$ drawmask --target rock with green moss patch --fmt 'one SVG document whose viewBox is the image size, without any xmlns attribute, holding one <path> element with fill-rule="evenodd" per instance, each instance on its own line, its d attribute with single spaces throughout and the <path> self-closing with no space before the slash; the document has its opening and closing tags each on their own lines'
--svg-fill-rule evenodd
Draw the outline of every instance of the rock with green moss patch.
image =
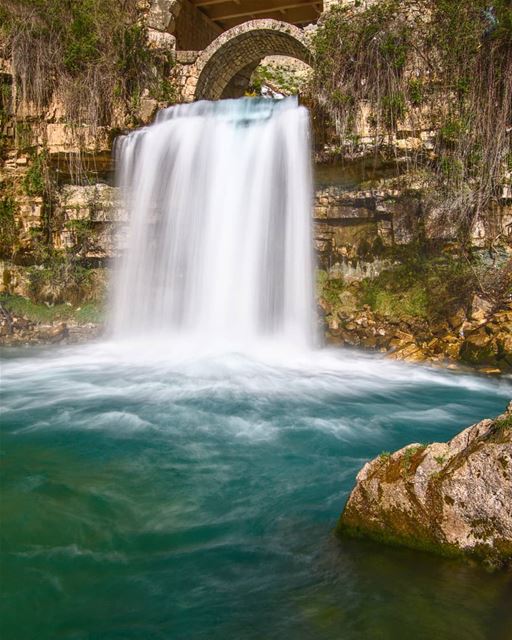
<svg viewBox="0 0 512 640">
<path fill-rule="evenodd" d="M 434 443 L 429 445 L 411 444 L 394 453 L 379 457 L 366 464 L 357 476 L 357 483 L 350 496 L 338 524 L 338 533 L 368 537 L 388 542 L 450 555 L 473 555 L 494 566 L 512 565 L 512 401 L 506 412 L 494 420 L 484 420 L 464 430 L 447 443 Z"/>
<path fill-rule="evenodd" d="M 485 327 L 475 332 L 471 333 L 463 342 L 460 351 L 460 355 L 462 360 L 470 364 L 495 364 L 498 353 L 498 348 L 497 343 L 494 337 L 486 331 Z"/>
</svg>

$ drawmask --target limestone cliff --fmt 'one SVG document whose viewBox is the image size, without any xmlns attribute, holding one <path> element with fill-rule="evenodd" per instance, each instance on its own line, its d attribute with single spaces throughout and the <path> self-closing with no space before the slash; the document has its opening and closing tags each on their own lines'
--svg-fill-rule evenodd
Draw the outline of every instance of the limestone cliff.
<svg viewBox="0 0 512 640">
<path fill-rule="evenodd" d="M 512 401 L 504 414 L 493 420 L 486 419 L 464 430 L 447 443 L 411 444 L 392 454 L 384 454 L 366 464 L 357 476 L 357 483 L 351 494 L 339 521 L 337 529 L 339 533 L 366 537 L 416 548 L 429 550 L 452 555 L 465 554 L 475 556 L 494 566 L 512 563 Z"/>
</svg>

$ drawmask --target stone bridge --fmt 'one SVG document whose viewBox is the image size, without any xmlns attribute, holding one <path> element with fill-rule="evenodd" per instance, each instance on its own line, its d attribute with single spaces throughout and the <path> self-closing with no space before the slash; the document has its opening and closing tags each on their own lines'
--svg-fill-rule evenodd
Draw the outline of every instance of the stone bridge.
<svg viewBox="0 0 512 640">
<path fill-rule="evenodd" d="M 252 73 L 264 57 L 274 55 L 287 56 L 309 63 L 311 56 L 304 33 L 300 28 L 284 22 L 271 19 L 260 19 L 246 22 L 227 31 L 220 35 L 200 54 L 188 72 L 185 82 L 183 95 L 184 99 L 208 99 L 213 100 L 221 98 L 237 97 L 242 94 L 249 83 Z"/>
<path fill-rule="evenodd" d="M 253 72 L 266 56 L 287 56 L 309 64 L 312 58 L 309 41 L 312 27 L 329 2 L 317 0 L 147 0 L 149 5 L 147 15 L 147 23 L 150 30 L 150 40 L 155 46 L 175 49 L 177 63 L 174 74 L 181 90 L 181 98 L 185 101 L 238 97 L 244 94 Z"/>
</svg>

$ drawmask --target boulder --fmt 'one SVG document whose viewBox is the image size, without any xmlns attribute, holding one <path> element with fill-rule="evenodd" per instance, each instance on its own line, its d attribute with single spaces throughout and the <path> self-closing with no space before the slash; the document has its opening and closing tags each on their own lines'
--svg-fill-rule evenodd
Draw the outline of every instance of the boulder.
<svg viewBox="0 0 512 640">
<path fill-rule="evenodd" d="M 466 315 L 464 309 L 460 308 L 453 314 L 449 317 L 448 322 L 451 328 L 455 330 L 462 326 L 466 319 Z"/>
<path fill-rule="evenodd" d="M 37 338 L 45 342 L 55 343 L 63 340 L 68 337 L 69 333 L 66 323 L 60 323 L 56 325 L 49 327 L 45 327 L 39 330 Z"/>
<path fill-rule="evenodd" d="M 484 321 L 490 315 L 492 311 L 492 304 L 488 301 L 484 299 L 477 295 L 474 295 L 471 306 L 471 312 L 470 316 L 471 320 L 479 323 Z"/>
<path fill-rule="evenodd" d="M 498 348 L 496 340 L 483 328 L 471 334 L 464 340 L 460 349 L 460 356 L 462 360 L 470 364 L 479 365 L 494 364 L 498 353 Z"/>
<path fill-rule="evenodd" d="M 339 533 L 366 537 L 448 555 L 472 555 L 492 566 L 512 565 L 512 401 L 504 414 L 493 420 L 486 419 L 464 430 L 447 443 L 411 444 L 392 454 L 386 453 L 367 463 L 358 474 L 357 481 L 339 521 L 337 529 Z"/>
</svg>

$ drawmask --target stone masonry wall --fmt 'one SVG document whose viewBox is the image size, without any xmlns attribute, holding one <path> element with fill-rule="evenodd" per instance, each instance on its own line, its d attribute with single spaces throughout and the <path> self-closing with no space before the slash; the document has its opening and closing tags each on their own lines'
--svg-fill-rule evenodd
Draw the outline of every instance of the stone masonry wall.
<svg viewBox="0 0 512 640">
<path fill-rule="evenodd" d="M 201 50 L 207 47 L 216 37 L 222 33 L 222 29 L 210 20 L 200 11 L 188 2 L 188 0 L 184 0 L 181 4 L 181 9 L 177 18 L 174 33 L 176 37 L 178 50 Z"/>
</svg>

